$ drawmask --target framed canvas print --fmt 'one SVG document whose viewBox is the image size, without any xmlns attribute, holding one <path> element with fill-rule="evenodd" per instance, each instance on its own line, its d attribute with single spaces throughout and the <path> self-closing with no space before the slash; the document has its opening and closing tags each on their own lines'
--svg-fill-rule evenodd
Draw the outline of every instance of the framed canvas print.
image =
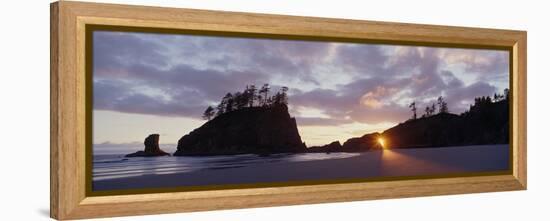
<svg viewBox="0 0 550 221">
<path fill-rule="evenodd" d="M 56 2 L 51 5 L 51 217 L 59 219 L 71 219 L 345 201 L 499 191 L 526 190 L 526 31 L 520 31 L 395 23 L 228 12 L 72 2 Z"/>
</svg>

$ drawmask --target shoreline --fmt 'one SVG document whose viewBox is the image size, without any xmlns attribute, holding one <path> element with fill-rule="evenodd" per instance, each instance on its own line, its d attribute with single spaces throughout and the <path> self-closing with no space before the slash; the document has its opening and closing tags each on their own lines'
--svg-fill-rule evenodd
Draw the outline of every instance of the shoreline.
<svg viewBox="0 0 550 221">
<path fill-rule="evenodd" d="M 509 144 L 499 145 L 465 146 L 451 147 L 423 148 L 410 148 L 388 149 L 363 152 L 357 156 L 341 159 L 313 160 L 314 161 L 261 163 L 250 166 L 227 168 L 212 168 L 189 172 L 181 172 L 169 174 L 157 174 L 92 181 L 93 191 L 116 190 L 126 190 L 150 188 L 162 188 L 187 187 L 213 185 L 229 185 L 265 183 L 311 181 L 322 180 L 357 179 L 365 178 L 409 176 L 440 175 L 459 173 L 491 172 L 506 171 L 509 167 Z"/>
<path fill-rule="evenodd" d="M 387 150 L 394 150 L 417 149 L 439 149 L 461 147 L 466 147 L 464 146 L 472 147 L 477 146 L 481 147 L 485 146 L 502 145 L 510 145 L 508 144 L 485 144 L 481 145 L 474 145 L 456 146 L 450 145 L 452 146 L 440 146 L 436 147 L 430 146 L 417 146 L 399 147 L 395 147 L 384 149 Z M 202 157 L 225 156 L 250 155 L 260 155 L 259 153 L 247 152 L 232 153 L 214 154 L 200 154 L 178 155 L 173 155 L 174 150 L 173 152 L 168 152 L 170 155 L 166 157 Z M 271 155 L 282 154 L 296 154 L 319 153 L 329 153 L 327 154 L 336 153 L 364 153 L 377 151 L 381 151 L 383 149 L 372 149 L 367 151 L 332 151 L 328 152 L 324 151 L 316 151 L 294 152 L 276 152 L 270 153 Z M 129 153 L 123 152 L 118 153 L 109 153 L 97 154 L 97 156 L 106 155 L 119 155 L 124 158 Z M 308 149 L 314 147 L 318 146 L 313 146 L 311 147 L 307 147 Z M 136 149 L 137 152 L 140 149 Z"/>
</svg>

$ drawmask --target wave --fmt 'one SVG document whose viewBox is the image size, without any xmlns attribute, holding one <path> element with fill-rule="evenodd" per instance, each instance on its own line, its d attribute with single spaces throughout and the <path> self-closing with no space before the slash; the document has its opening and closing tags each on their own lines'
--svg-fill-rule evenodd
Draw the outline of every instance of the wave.
<svg viewBox="0 0 550 221">
<path fill-rule="evenodd" d="M 93 181 L 154 174 L 186 173 L 201 170 L 219 170 L 252 166 L 260 164 L 276 163 L 281 162 L 295 162 L 347 158 L 359 155 L 359 153 L 334 153 L 330 154 L 320 153 L 301 153 L 299 154 L 276 154 L 266 157 L 262 157 L 252 154 L 248 154 L 225 156 L 178 157 L 155 157 L 149 158 L 145 157 L 129 158 L 125 158 L 119 155 L 102 155 L 94 156 L 93 167 Z"/>
</svg>

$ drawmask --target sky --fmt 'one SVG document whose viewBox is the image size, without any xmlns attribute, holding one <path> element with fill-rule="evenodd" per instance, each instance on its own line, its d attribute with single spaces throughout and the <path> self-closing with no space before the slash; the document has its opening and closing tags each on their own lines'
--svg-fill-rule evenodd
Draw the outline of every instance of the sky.
<svg viewBox="0 0 550 221">
<path fill-rule="evenodd" d="M 326 144 L 337 140 L 342 143 L 347 139 L 373 132 L 380 132 L 410 118 L 413 114 L 408 107 L 411 102 L 416 102 L 420 116 L 425 106 L 435 102 L 438 96 L 443 96 L 448 104 L 450 112 L 458 114 L 467 110 L 475 97 L 501 93 L 509 85 L 509 56 L 507 51 L 354 43 L 223 37 L 103 31 L 94 31 L 93 36 L 93 144 L 101 148 L 125 148 L 132 146 L 143 149 L 143 141 L 148 134 L 160 133 L 160 144 L 175 144 L 179 138 L 205 123 L 201 116 L 206 107 L 217 104 L 227 92 L 242 91 L 246 85 L 254 84 L 258 87 L 268 82 L 274 92 L 283 86 L 288 86 L 289 112 L 296 119 L 302 140 L 309 146 Z"/>
</svg>

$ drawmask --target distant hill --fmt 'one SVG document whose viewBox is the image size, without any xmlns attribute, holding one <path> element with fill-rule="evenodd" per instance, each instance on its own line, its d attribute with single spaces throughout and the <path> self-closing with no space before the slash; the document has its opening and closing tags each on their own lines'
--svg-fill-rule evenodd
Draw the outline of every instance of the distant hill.
<svg viewBox="0 0 550 221">
<path fill-rule="evenodd" d="M 308 148 L 308 152 L 313 152 L 317 153 L 322 152 L 328 153 L 333 152 L 360 152 L 367 151 L 374 148 L 381 148 L 380 142 L 379 144 L 378 139 L 380 137 L 380 133 L 373 133 L 369 134 L 366 134 L 360 137 L 351 138 L 346 141 L 341 145 L 339 141 L 335 141 L 323 146 L 314 146 Z"/>
<path fill-rule="evenodd" d="M 302 141 L 298 131 L 295 118 L 290 117 L 286 103 L 276 105 L 253 107 L 248 107 L 224 113 L 207 122 L 203 125 L 184 136 L 178 142 L 177 150 L 173 156 L 208 155 L 239 154 L 244 153 L 268 154 L 286 152 L 304 152 L 307 150 L 305 145 Z"/>
<path fill-rule="evenodd" d="M 341 152 L 342 150 L 342 146 L 340 142 L 339 141 L 335 141 L 328 144 L 321 146 L 313 146 L 308 148 L 308 152 L 323 153 L 337 152 Z"/>
</svg>

